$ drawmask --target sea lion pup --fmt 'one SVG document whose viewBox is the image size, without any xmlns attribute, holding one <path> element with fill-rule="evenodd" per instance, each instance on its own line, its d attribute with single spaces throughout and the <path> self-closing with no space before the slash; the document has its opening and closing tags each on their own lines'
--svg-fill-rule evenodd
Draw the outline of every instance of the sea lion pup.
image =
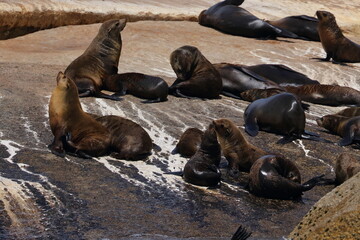
<svg viewBox="0 0 360 240">
<path fill-rule="evenodd" d="M 179 97 L 196 98 L 202 98 L 213 99 L 218 98 L 222 88 L 222 83 L 220 75 L 210 62 L 206 59 L 196 47 L 190 46 L 183 46 L 172 52 L 170 58 L 170 62 L 173 69 L 177 76 L 176 81 L 169 87 L 169 94 L 171 94 Z"/>
<path fill-rule="evenodd" d="M 310 78 L 304 74 L 296 71 L 284 65 L 278 64 L 259 64 L 257 65 L 247 66 L 243 66 L 243 68 L 247 69 L 281 86 L 292 85 L 317 84 L 319 84 L 319 82 Z"/>
<path fill-rule="evenodd" d="M 294 94 L 300 98 L 303 101 L 319 104 L 332 106 L 351 105 L 360 105 L 360 92 L 352 88 L 343 86 L 333 85 L 314 84 L 310 85 L 305 85 L 296 87 L 292 86 L 288 86 L 284 87 L 287 92 Z"/>
<path fill-rule="evenodd" d="M 119 100 L 119 98 L 114 96 L 110 96 L 101 92 L 103 85 L 105 79 L 110 76 L 118 72 L 118 66 L 122 45 L 121 35 L 120 33 L 124 28 L 126 24 L 125 18 L 120 20 L 108 20 L 102 24 L 97 35 L 83 54 L 74 60 L 65 70 L 65 75 L 74 81 L 78 88 L 79 96 L 82 97 L 92 96 L 106 98 L 114 100 Z"/>
<path fill-rule="evenodd" d="M 172 154 L 180 153 L 179 154 L 184 157 L 190 157 L 194 155 L 199 148 L 200 146 L 202 137 L 204 133 L 200 129 L 196 128 L 188 128 L 181 136 L 175 148 L 172 152 Z"/>
<path fill-rule="evenodd" d="M 344 182 L 353 176 L 360 172 L 360 163 L 359 159 L 355 156 L 351 154 L 345 153 L 341 153 L 338 157 L 336 161 L 335 170 L 336 177 L 334 182 L 338 185 L 342 184 Z"/>
<path fill-rule="evenodd" d="M 318 30 L 322 45 L 326 53 L 326 58 L 320 60 L 329 61 L 331 59 L 335 62 L 360 62 L 360 45 L 353 42 L 344 36 L 341 30 L 336 22 L 335 17 L 332 13 L 325 11 L 317 11 L 316 14 L 319 21 Z"/>
<path fill-rule="evenodd" d="M 295 199 L 301 197 L 302 193 L 311 189 L 319 183 L 322 179 L 323 175 L 318 177 L 313 178 L 305 183 L 301 185 L 301 175 L 295 163 L 280 156 L 274 155 L 266 155 L 258 159 L 251 167 L 249 177 L 249 191 L 254 195 L 266 198 L 281 199 Z"/>
<path fill-rule="evenodd" d="M 128 119 L 118 116 L 110 115 L 97 117 L 96 116 L 95 120 L 100 123 L 110 132 L 111 136 L 111 145 L 110 149 L 111 153 L 110 156 L 118 159 L 135 160 L 140 160 L 146 158 L 149 154 L 150 156 L 153 145 L 152 140 L 147 132 L 138 124 Z"/>
<path fill-rule="evenodd" d="M 256 100 L 247 106 L 244 113 L 245 131 L 251 136 L 257 136 L 259 129 L 266 131 L 284 135 L 284 138 L 280 139 L 277 143 L 284 144 L 292 141 L 298 138 L 304 138 L 317 141 L 324 141 L 318 137 L 315 133 L 305 132 L 305 113 L 301 103 L 296 96 L 290 93 L 282 93 L 266 98 Z M 304 135 L 304 133 L 308 134 Z"/>
<path fill-rule="evenodd" d="M 338 143 L 340 146 L 344 146 L 349 145 L 355 141 L 356 141 L 360 140 L 360 117 L 354 117 L 350 118 L 339 115 L 326 115 L 316 120 L 317 124 L 322 127 L 328 130 L 332 133 L 336 134 L 342 137 L 342 140 Z"/>
<path fill-rule="evenodd" d="M 344 109 L 340 111 L 333 115 L 339 115 L 347 117 L 351 117 L 360 116 L 360 107 L 351 107 Z"/>
<path fill-rule="evenodd" d="M 185 165 L 183 173 L 183 177 L 186 182 L 196 185 L 205 186 L 216 186 L 220 181 L 221 173 L 218 167 L 220 163 L 221 157 L 221 149 L 217 139 L 216 133 L 213 125 L 211 123 L 208 128 L 204 133 L 201 143 L 200 147 L 196 153 L 189 160 Z"/>
<path fill-rule="evenodd" d="M 296 34 L 277 28 L 266 22 L 258 18 L 246 10 L 238 6 L 242 4 L 245 0 L 226 0 L 216 4 L 208 9 L 203 11 L 199 14 L 198 21 L 200 25 L 204 26 L 211 27 L 224 33 L 240 36 L 254 38 L 271 39 L 275 39 L 276 37 L 280 37 L 299 38 Z"/>
<path fill-rule="evenodd" d="M 279 85 L 245 68 L 241 65 L 225 63 L 219 63 L 217 64 L 212 64 L 215 68 L 220 74 L 222 81 L 222 93 L 223 95 L 239 99 L 241 99 L 240 94 L 245 91 L 251 89 L 260 89 L 277 88 L 281 88 Z"/>
<path fill-rule="evenodd" d="M 253 145 L 246 140 L 242 134 L 240 130 L 231 120 L 225 119 L 219 119 L 213 121 L 218 139 L 223 153 L 225 157 L 229 163 L 229 173 L 233 176 L 237 176 L 239 173 L 239 171 L 249 172 L 250 169 L 253 163 L 260 157 L 269 154 L 261 149 Z"/>
<path fill-rule="evenodd" d="M 52 94 L 49 105 L 49 118 L 51 130 L 54 136 L 54 141 L 48 146 L 53 154 L 64 157 L 66 153 L 70 153 L 71 152 L 81 157 L 100 156 L 108 153 L 110 145 L 110 132 L 102 125 L 82 110 L 79 99 L 77 87 L 73 81 L 65 76 L 62 72 L 59 72 L 57 76 L 57 85 Z"/>
<path fill-rule="evenodd" d="M 116 74 L 109 77 L 104 81 L 104 89 L 109 91 L 116 92 L 116 95 L 121 95 L 130 94 L 136 97 L 149 100 L 143 102 L 145 103 L 149 103 L 165 101 L 167 100 L 168 92 L 168 85 L 162 78 L 143 74 L 139 73 L 132 72 L 128 73 Z"/>
<path fill-rule="evenodd" d="M 310 16 L 303 15 L 300 15 L 296 16 L 290 16 L 277 20 L 271 21 L 265 21 L 272 25 L 280 29 L 288 31 L 293 33 L 304 39 L 302 40 L 316 41 L 320 42 L 320 38 L 318 32 L 318 19 L 315 18 Z"/>
</svg>

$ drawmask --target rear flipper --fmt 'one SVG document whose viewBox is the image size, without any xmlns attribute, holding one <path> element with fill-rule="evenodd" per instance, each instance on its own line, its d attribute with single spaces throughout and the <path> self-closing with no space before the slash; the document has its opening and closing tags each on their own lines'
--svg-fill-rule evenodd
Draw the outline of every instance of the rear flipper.
<svg viewBox="0 0 360 240">
<path fill-rule="evenodd" d="M 300 138 L 309 140 L 321 142 L 328 143 L 334 143 L 330 141 L 322 138 L 320 137 L 318 137 L 320 136 L 314 133 L 308 132 L 306 134 L 302 134 Z M 307 135 L 308 133 L 314 134 L 316 135 Z"/>
<path fill-rule="evenodd" d="M 173 91 L 172 94 L 173 95 L 179 97 L 191 99 L 202 99 L 198 97 L 189 96 L 182 93 L 181 92 L 179 89 L 177 89 Z"/>
<path fill-rule="evenodd" d="M 276 142 L 276 144 L 283 144 L 281 145 L 289 143 L 297 139 L 298 139 L 298 137 L 294 135 L 290 135 L 292 136 L 285 136 Z"/>
<path fill-rule="evenodd" d="M 229 92 L 223 91 L 220 93 L 225 96 L 230 97 L 241 100 L 243 99 L 241 97 Z"/>
<path fill-rule="evenodd" d="M 313 178 L 302 184 L 302 191 L 306 191 L 310 190 L 315 186 L 320 184 L 323 180 L 324 175 L 325 176 L 324 174 Z"/>
<path fill-rule="evenodd" d="M 158 98 L 156 99 L 152 99 L 141 101 L 141 102 L 146 104 L 150 103 L 154 103 L 163 102 L 169 100 L 167 98 L 165 99 Z"/>
<path fill-rule="evenodd" d="M 120 101 L 124 99 L 120 98 L 113 94 L 114 95 L 109 95 L 101 92 L 97 92 L 93 95 L 96 97 L 108 99 L 116 101 Z"/>
<path fill-rule="evenodd" d="M 241 225 L 240 225 L 237 230 L 232 237 L 231 240 L 244 240 L 250 237 L 252 233 L 247 230 L 246 228 Z"/>
</svg>

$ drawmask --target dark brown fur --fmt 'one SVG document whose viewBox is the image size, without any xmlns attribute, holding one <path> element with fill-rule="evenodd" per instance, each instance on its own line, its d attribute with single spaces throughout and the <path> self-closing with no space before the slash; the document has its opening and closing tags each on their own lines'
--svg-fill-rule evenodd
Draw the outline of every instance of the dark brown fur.
<svg viewBox="0 0 360 240">
<path fill-rule="evenodd" d="M 339 115 L 347 117 L 351 117 L 360 116 L 360 107 L 350 107 L 345 109 L 341 111 L 340 111 L 334 115 Z"/>
<path fill-rule="evenodd" d="M 335 181 L 337 185 L 341 184 L 353 176 L 360 172 L 360 162 L 359 158 L 351 154 L 345 153 L 341 153 L 338 157 L 336 161 L 335 171 L 336 177 Z"/>
<path fill-rule="evenodd" d="M 80 98 L 81 97 L 91 96 L 108 98 L 110 99 L 118 100 L 118 98 L 107 95 L 101 92 L 103 88 L 104 80 L 108 77 L 118 72 L 118 64 L 122 46 L 121 33 L 127 22 L 123 19 L 121 20 L 108 20 L 102 24 L 97 35 L 83 54 L 74 60 L 65 70 L 65 75 L 74 81 L 78 88 Z"/>
<path fill-rule="evenodd" d="M 213 121 L 219 142 L 221 146 L 222 151 L 229 163 L 230 173 L 233 175 L 237 175 L 239 170 L 241 171 L 248 172 L 255 161 L 260 157 L 269 154 L 261 149 L 253 145 L 246 140 L 240 130 L 231 120 L 225 119 L 219 119 Z"/>
<path fill-rule="evenodd" d="M 325 11 L 317 11 L 316 14 L 319 20 L 318 30 L 320 37 L 322 45 L 327 55 L 326 56 L 325 61 L 332 59 L 337 62 L 360 62 L 360 45 L 353 42 L 344 36 L 341 30 L 336 22 L 335 17 L 332 13 Z"/>
<path fill-rule="evenodd" d="M 175 153 L 179 153 L 181 156 L 186 157 L 190 157 L 194 155 L 199 148 L 200 146 L 202 137 L 204 133 L 200 129 L 194 128 L 188 128 L 181 136 L 178 143 L 177 143 L 176 147 L 173 152 Z"/>
<path fill-rule="evenodd" d="M 222 83 L 220 75 L 210 62 L 206 59 L 196 47 L 190 46 L 184 46 L 171 53 L 170 62 L 173 69 L 177 76 L 176 81 L 169 87 L 169 93 L 181 97 L 192 97 L 213 99 L 218 98 L 222 88 Z"/>
<path fill-rule="evenodd" d="M 275 88 L 270 88 L 268 89 L 252 89 L 245 91 L 240 94 L 241 98 L 246 101 L 252 102 L 258 99 L 265 98 L 278 94 L 284 92 L 284 90 Z"/>
</svg>

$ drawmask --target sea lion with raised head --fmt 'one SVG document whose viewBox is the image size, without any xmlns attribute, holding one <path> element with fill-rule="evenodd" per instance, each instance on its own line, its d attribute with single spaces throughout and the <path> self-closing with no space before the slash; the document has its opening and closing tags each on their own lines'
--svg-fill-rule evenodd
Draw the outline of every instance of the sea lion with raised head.
<svg viewBox="0 0 360 240">
<path fill-rule="evenodd" d="M 172 154 L 174 154 L 179 153 L 181 156 L 186 157 L 190 157 L 194 155 L 196 153 L 200 146 L 202 137 L 204 133 L 203 131 L 197 128 L 189 128 L 185 130 L 185 131 L 181 136 L 175 148 L 172 152 Z"/>
<path fill-rule="evenodd" d="M 169 94 L 171 94 L 179 97 L 196 98 L 204 98 L 211 99 L 218 98 L 222 88 L 222 83 L 220 75 L 210 62 L 207 60 L 197 48 L 192 46 L 183 46 L 172 52 L 170 58 L 170 62 L 173 69 L 177 76 L 176 81 L 169 87 Z"/>
<path fill-rule="evenodd" d="M 236 176 L 239 174 L 239 171 L 249 172 L 252 165 L 259 157 L 269 154 L 265 151 L 253 145 L 245 139 L 239 128 L 229 119 L 219 119 L 213 121 L 218 139 L 223 153 L 225 157 L 229 163 L 229 171 L 231 175 Z"/>
<path fill-rule="evenodd" d="M 221 158 L 221 150 L 213 124 L 210 124 L 207 130 L 205 131 L 201 141 L 200 147 L 197 152 L 193 155 L 185 165 L 183 173 L 183 178 L 185 181 L 195 185 L 206 186 L 215 186 L 219 184 L 221 177 L 221 173 L 219 169 L 219 166 Z"/>
<path fill-rule="evenodd" d="M 302 15 L 299 15 L 295 16 L 289 16 L 278 20 L 270 21 L 272 20 L 266 21 L 277 28 L 291 32 L 297 35 L 298 36 L 303 38 L 303 40 L 316 41 L 320 42 L 320 38 L 318 32 L 318 19 L 315 18 L 310 16 Z"/>
<path fill-rule="evenodd" d="M 286 86 L 284 87 L 286 91 L 295 95 L 299 97 L 303 101 L 319 104 L 332 106 L 351 105 L 360 105 L 360 92 L 357 90 L 349 87 L 334 85 L 314 84 L 306 85 L 294 87 L 295 86 Z"/>
<path fill-rule="evenodd" d="M 71 152 L 81 157 L 98 156 L 104 155 L 109 152 L 110 142 L 110 132 L 102 125 L 82 110 L 79 99 L 77 87 L 73 81 L 65 76 L 62 72 L 59 72 L 57 76 L 57 85 L 51 96 L 49 106 L 49 118 L 51 130 L 54 136 L 54 140 L 49 146 L 50 150 L 56 155 L 64 157 L 66 153 L 70 153 Z"/>
<path fill-rule="evenodd" d="M 336 176 L 335 181 L 335 182 L 338 186 L 353 176 L 360 172 L 360 162 L 359 158 L 351 154 L 347 153 L 341 153 L 336 160 L 335 171 Z"/>
<path fill-rule="evenodd" d="M 331 13 L 326 11 L 317 11 L 316 14 L 319 21 L 318 30 L 322 45 L 326 53 L 326 58 L 320 60 L 329 61 L 331 59 L 335 62 L 360 62 L 360 45 L 352 41 L 345 37 L 336 22 L 335 16 Z"/>
<path fill-rule="evenodd" d="M 222 93 L 223 95 L 240 99 L 240 94 L 245 91 L 251 89 L 260 89 L 277 88 L 281 88 L 279 85 L 245 68 L 241 65 L 225 63 L 221 63 L 217 64 L 212 64 L 220 74 L 222 81 Z"/>
<path fill-rule="evenodd" d="M 104 89 L 114 92 L 118 95 L 130 94 L 136 97 L 149 100 L 145 101 L 143 103 L 157 102 L 166 101 L 168 94 L 168 85 L 162 78 L 143 74 L 139 73 L 132 72 L 128 73 L 116 74 L 109 77 L 104 81 Z"/>
<path fill-rule="evenodd" d="M 118 72 L 118 66 L 122 45 L 121 35 L 120 33 L 124 28 L 126 24 L 125 18 L 120 20 L 108 20 L 102 24 L 97 35 L 83 54 L 70 63 L 70 64 L 65 71 L 65 75 L 69 78 L 74 81 L 78 88 L 79 96 L 82 97 L 92 96 L 106 98 L 114 100 L 119 100 L 118 97 L 108 95 L 101 92 L 103 88 L 104 80 L 108 77 Z"/>
<path fill-rule="evenodd" d="M 244 112 L 245 130 L 250 136 L 256 136 L 259 130 L 280 134 L 285 136 L 277 142 L 283 144 L 284 144 L 298 138 L 304 138 L 312 140 L 321 141 L 322 139 L 318 138 L 316 134 L 308 132 L 305 132 L 305 113 L 301 103 L 296 96 L 290 93 L 280 93 L 267 98 L 255 100 L 255 101 L 248 105 Z"/>
<path fill-rule="evenodd" d="M 328 130 L 332 133 L 336 134 L 342 137 L 342 139 L 339 143 L 340 146 L 344 146 L 349 145 L 355 141 L 359 141 L 360 139 L 360 116 L 354 117 L 351 118 L 339 115 L 326 115 L 316 120 L 317 124 L 322 127 Z"/>
<path fill-rule="evenodd" d="M 225 0 L 214 5 L 208 9 L 203 11 L 199 14 L 198 21 L 200 25 L 210 27 L 225 33 L 240 36 L 254 38 L 270 39 L 274 39 L 277 37 L 300 38 L 295 34 L 278 28 L 258 18 L 246 10 L 238 6 L 242 4 L 245 0 Z"/>
<path fill-rule="evenodd" d="M 249 191 L 254 195 L 266 198 L 281 199 L 296 199 L 301 197 L 302 193 L 311 189 L 322 180 L 323 175 L 318 177 L 313 178 L 302 185 L 300 172 L 294 162 L 277 155 L 265 155 L 255 161 L 250 170 L 249 179 Z"/>
</svg>

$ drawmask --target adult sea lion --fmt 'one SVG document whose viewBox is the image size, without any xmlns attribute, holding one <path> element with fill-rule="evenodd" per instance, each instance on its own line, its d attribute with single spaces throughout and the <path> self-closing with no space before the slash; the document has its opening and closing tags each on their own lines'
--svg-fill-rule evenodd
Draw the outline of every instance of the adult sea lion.
<svg viewBox="0 0 360 240">
<path fill-rule="evenodd" d="M 197 128 L 188 128 L 181 136 L 175 148 L 172 152 L 173 154 L 178 153 L 182 156 L 185 157 L 190 157 L 192 156 L 196 153 L 200 146 L 202 137 L 204 133 L 203 131 Z"/>
<path fill-rule="evenodd" d="M 322 127 L 323 127 L 328 130 L 332 133 L 334 133 L 342 137 L 342 139 L 339 143 L 340 146 L 344 146 L 349 145 L 355 141 L 359 141 L 360 139 L 360 116 L 349 118 L 344 116 L 338 115 L 326 115 L 316 120 L 317 124 Z"/>
<path fill-rule="evenodd" d="M 197 185 L 204 186 L 216 186 L 220 181 L 221 173 L 218 167 L 220 163 L 221 157 L 221 149 L 219 144 L 217 140 L 217 136 L 213 125 L 211 123 L 208 128 L 204 133 L 201 143 L 200 147 L 196 153 L 189 160 L 185 165 L 183 173 L 183 179 L 187 182 Z"/>
<path fill-rule="evenodd" d="M 236 176 L 239 174 L 239 171 L 249 172 L 250 169 L 253 163 L 260 157 L 269 153 L 253 145 L 246 140 L 242 134 L 240 130 L 231 120 L 225 119 L 219 119 L 213 121 L 218 139 L 223 153 L 229 163 L 229 169 L 231 175 Z"/>
<path fill-rule="evenodd" d="M 295 86 L 288 86 L 284 87 L 287 92 L 294 94 L 300 98 L 303 101 L 319 104 L 332 106 L 349 105 L 360 105 L 360 93 L 359 91 L 349 87 L 334 85 L 313 84 L 311 85 L 306 85 L 294 87 Z"/>
<path fill-rule="evenodd" d="M 290 16 L 277 20 L 272 21 L 270 20 L 265 22 L 267 22 L 276 27 L 280 29 L 288 31 L 293 33 L 300 37 L 302 37 L 304 41 L 305 40 L 316 41 L 320 41 L 320 39 L 317 28 L 318 28 L 318 19 L 315 18 L 310 16 L 303 15 L 299 15 L 295 16 Z"/>
<path fill-rule="evenodd" d="M 257 136 L 259 129 L 270 132 L 279 133 L 277 134 L 285 135 L 283 139 L 279 140 L 278 143 L 287 143 L 297 138 L 303 138 L 320 141 L 322 139 L 317 138 L 315 134 L 308 132 L 306 134 L 311 135 L 312 136 L 305 136 L 305 116 L 304 110 L 301 103 L 296 96 L 290 93 L 282 93 L 266 98 L 256 100 L 247 106 L 244 113 L 245 131 L 251 136 Z"/>
<path fill-rule="evenodd" d="M 208 9 L 201 12 L 198 18 L 199 24 L 203 26 L 211 27 L 225 33 L 239 36 L 255 38 L 271 39 L 275 39 L 276 37 L 280 37 L 299 38 L 296 34 L 277 28 L 266 22 L 258 18 L 246 10 L 238 6 L 242 4 L 245 0 L 226 0 L 216 4 Z"/>
<path fill-rule="evenodd" d="M 116 92 L 116 95 L 121 95 L 130 94 L 143 99 L 149 99 L 148 101 L 144 101 L 145 103 L 166 101 L 168 93 L 168 85 L 162 78 L 143 74 L 139 73 L 132 72 L 128 73 L 116 74 L 109 77 L 104 81 L 104 89 L 109 91 Z"/>
<path fill-rule="evenodd" d="M 338 157 L 336 161 L 335 170 L 336 177 L 334 182 L 338 185 L 342 184 L 344 182 L 353 176 L 360 172 L 360 162 L 359 158 L 351 154 L 345 153 L 341 153 Z"/>
<path fill-rule="evenodd" d="M 351 107 L 344 109 L 336 113 L 335 114 L 335 115 L 339 115 L 347 117 L 351 117 L 360 116 L 360 107 Z"/>
<path fill-rule="evenodd" d="M 120 20 L 108 20 L 102 24 L 97 35 L 83 54 L 74 60 L 65 70 L 65 75 L 74 81 L 78 88 L 79 96 L 82 97 L 92 96 L 106 98 L 114 100 L 119 100 L 119 98 L 102 93 L 104 80 L 108 77 L 118 72 L 118 66 L 122 45 L 121 35 L 120 33 L 124 28 L 126 24 L 125 18 Z"/>
<path fill-rule="evenodd" d="M 206 59 L 196 47 L 190 46 L 183 46 L 172 52 L 170 58 L 170 62 L 173 69 L 177 76 L 176 81 L 169 87 L 169 94 L 181 97 L 198 98 L 204 98 L 211 99 L 218 98 L 222 88 L 222 83 L 220 75 L 210 62 Z"/>
<path fill-rule="evenodd" d="M 49 105 L 49 118 L 51 130 L 54 136 L 54 140 L 49 146 L 50 150 L 56 155 L 63 157 L 70 152 L 82 157 L 97 156 L 105 155 L 109 151 L 110 143 L 110 132 L 105 127 L 83 111 L 79 100 L 77 87 L 73 81 L 65 76 L 62 72 L 59 72 L 57 76 L 57 85 L 52 94 Z"/>
<path fill-rule="evenodd" d="M 300 197 L 304 191 L 307 191 L 313 188 L 321 180 L 323 176 L 316 177 L 301 185 L 301 177 L 300 172 L 294 162 L 277 155 L 265 155 L 255 161 L 250 170 L 249 179 L 249 191 L 254 195 L 267 198 L 282 199 L 295 199 Z"/>
<path fill-rule="evenodd" d="M 335 62 L 360 62 L 360 45 L 352 41 L 345 37 L 336 22 L 335 17 L 332 13 L 325 11 L 317 11 L 316 14 L 319 21 L 318 30 L 322 45 L 326 53 L 326 58 L 320 60 L 329 61 L 331 59 Z"/>
<path fill-rule="evenodd" d="M 245 66 L 242 67 L 253 72 L 281 86 L 292 85 L 316 84 L 319 84 L 319 82 L 310 78 L 304 74 L 294 70 L 284 65 L 278 64 L 257 64 L 259 65 Z"/>
<path fill-rule="evenodd" d="M 118 116 L 110 115 L 105 116 L 97 117 L 96 116 L 95 120 L 100 123 L 109 131 L 111 136 L 110 141 L 111 141 L 110 146 L 111 156 L 115 158 L 121 159 L 132 160 L 138 160 L 143 159 L 150 155 L 152 150 L 153 146 L 152 140 L 147 132 L 138 124 L 128 119 Z"/>
<path fill-rule="evenodd" d="M 245 91 L 251 89 L 260 89 L 277 88 L 281 88 L 279 85 L 247 69 L 240 65 L 235 64 L 223 63 L 213 64 L 215 68 L 220 74 L 222 81 L 222 93 L 223 95 L 240 99 L 240 94 Z"/>
</svg>

